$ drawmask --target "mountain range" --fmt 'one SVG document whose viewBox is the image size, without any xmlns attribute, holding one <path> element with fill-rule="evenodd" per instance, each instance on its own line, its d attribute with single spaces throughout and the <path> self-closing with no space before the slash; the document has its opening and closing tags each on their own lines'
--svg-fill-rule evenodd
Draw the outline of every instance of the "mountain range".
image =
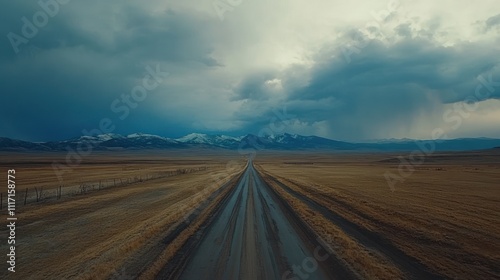
<svg viewBox="0 0 500 280">
<path fill-rule="evenodd" d="M 142 149 L 190 149 L 194 148 L 242 150 L 246 149 L 265 150 L 326 150 L 349 151 L 409 151 L 427 149 L 434 149 L 438 151 L 459 151 L 489 149 L 500 146 L 500 139 L 482 138 L 466 138 L 435 141 L 427 140 L 395 139 L 372 141 L 368 143 L 355 143 L 333 140 L 316 136 L 306 136 L 285 133 L 276 135 L 258 136 L 250 134 L 238 137 L 193 133 L 180 138 L 174 139 L 149 134 L 136 133 L 125 136 L 116 134 L 105 134 L 93 136 L 83 136 L 61 141 L 41 142 L 32 142 L 0 137 L 0 150 L 5 151 L 60 151 L 79 148 L 84 149 L 91 145 L 93 150 Z"/>
</svg>

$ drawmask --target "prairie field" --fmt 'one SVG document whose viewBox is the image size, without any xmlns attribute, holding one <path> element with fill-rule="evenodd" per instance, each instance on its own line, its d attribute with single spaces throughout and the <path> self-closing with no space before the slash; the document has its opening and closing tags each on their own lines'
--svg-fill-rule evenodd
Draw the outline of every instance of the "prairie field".
<svg viewBox="0 0 500 280">
<path fill-rule="evenodd" d="M 388 172 L 398 175 L 401 167 L 397 154 L 270 154 L 259 157 L 255 163 L 273 185 L 317 231 L 345 245 L 339 250 L 342 258 L 358 271 L 364 274 L 363 278 L 407 278 L 403 275 L 407 270 L 415 275 L 456 279 L 498 279 L 500 275 L 500 168 L 500 153 L 496 151 L 457 153 L 437 153 L 426 158 L 424 163 L 413 165 L 413 172 L 408 173 L 391 188 L 384 175 Z M 420 274 L 425 270 L 429 274 Z"/>
<path fill-rule="evenodd" d="M 23 205 L 24 189 L 44 185 L 49 191 L 60 184 L 50 164 L 55 160 L 63 161 L 65 154 L 2 154 L 2 170 L 16 169 L 17 200 L 16 215 L 16 245 L 17 264 L 14 279 L 118 279 L 136 276 L 153 262 L 168 247 L 162 241 L 176 225 L 183 223 L 187 215 L 238 173 L 246 163 L 244 159 L 219 153 L 209 155 L 187 156 L 173 152 L 117 154 L 113 153 L 92 155 L 64 175 L 64 192 L 73 185 L 117 178 L 136 177 L 183 169 L 194 171 L 185 173 L 173 173 L 168 176 L 92 190 L 82 194 L 78 192 L 58 199 L 52 197 Z M 1 240 L 7 240 L 7 232 L 3 226 L 0 232 Z M 7 252 L 7 242 L 1 242 L 0 251 Z M 0 218 L 5 221 L 7 212 L 4 207 Z M 2 279 L 9 272 L 2 270 Z"/>
<path fill-rule="evenodd" d="M 106 152 L 93 154 L 64 174 L 62 183 L 52 168 L 52 162 L 64 162 L 65 153 L 0 154 L 2 170 L 16 169 L 16 265 L 15 279 L 391 279 L 498 279 L 500 275 L 500 153 L 496 151 L 458 153 L 436 153 L 425 158 L 424 162 L 408 166 L 399 162 L 408 162 L 404 154 L 372 153 L 348 153 L 262 152 L 250 159 L 234 151 L 215 151 L 184 154 L 179 151 L 131 151 L 126 153 Z M 45 193 L 38 201 L 29 198 L 24 205 L 24 191 L 41 187 Z M 400 178 L 390 183 L 386 180 L 388 172 Z M 8 232 L 2 227 L 0 239 L 6 240 Z M 61 184 L 63 195 L 53 196 Z M 7 251 L 7 243 L 1 243 L 0 250 Z M 312 261 L 314 269 L 308 270 L 307 261 Z M 6 211 L 1 211 L 0 219 L 6 220 Z M 82 192 L 81 185 L 92 187 Z M 315 256 L 321 251 L 326 258 Z"/>
</svg>

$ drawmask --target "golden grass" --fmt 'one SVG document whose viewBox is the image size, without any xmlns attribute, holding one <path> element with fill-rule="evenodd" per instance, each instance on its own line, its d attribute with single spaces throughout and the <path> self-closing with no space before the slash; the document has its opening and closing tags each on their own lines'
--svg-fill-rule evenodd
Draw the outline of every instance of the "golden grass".
<svg viewBox="0 0 500 280">
<path fill-rule="evenodd" d="M 210 185 L 213 191 L 241 171 L 245 162 L 237 158 L 235 167 L 228 170 L 226 157 L 201 160 L 209 169 L 194 173 L 159 179 L 95 192 L 60 201 L 22 206 L 17 211 L 18 224 L 17 231 L 17 241 L 18 269 L 15 275 L 21 279 L 106 279 L 125 262 L 146 246 L 157 246 L 161 239 L 186 213 L 190 209 L 196 206 L 211 193 L 202 191 Z M 145 172 L 149 171 L 150 165 L 131 156 L 127 160 L 127 165 L 133 165 Z M 114 172 L 120 176 L 120 163 L 103 166 L 105 177 Z M 181 166 L 198 166 L 201 159 L 178 157 Z M 17 163 L 18 176 L 29 174 L 29 170 L 23 168 L 23 163 Z M 70 181 L 80 176 L 80 168 L 70 175 Z M 7 232 L 2 228 L 1 238 L 5 240 Z M 6 251 L 6 243 L 0 245 L 0 250 Z M 169 160 L 171 167 L 175 167 L 173 159 Z M 50 167 L 46 167 L 45 173 L 52 172 Z M 3 212 L 0 218 L 5 220 L 6 216 Z"/>
<path fill-rule="evenodd" d="M 387 239 L 406 254 L 416 259 L 437 274 L 456 279 L 483 279 L 500 278 L 500 154 L 493 152 L 455 154 L 436 154 L 427 158 L 427 163 L 415 167 L 415 171 L 391 191 L 383 175 L 388 171 L 397 174 L 398 162 L 390 154 L 271 154 L 261 153 L 255 161 L 258 168 L 294 190 L 356 224 Z M 136 257 L 139 251 L 156 246 L 181 220 L 182 216 L 243 169 L 245 159 L 227 154 L 201 154 L 197 156 L 188 156 L 175 152 L 152 152 L 143 154 L 133 152 L 129 154 L 95 153 L 63 178 L 70 184 L 131 176 L 138 176 L 182 168 L 208 167 L 199 172 L 164 178 L 99 191 L 55 201 L 18 206 L 18 244 L 17 251 L 19 268 L 15 275 L 21 279 L 105 279 Z M 359 244 L 340 228 L 268 179 L 270 184 L 324 240 L 332 240 L 332 249 L 364 278 L 371 279 L 403 278 L 401 272 L 383 255 L 375 253 Z M 17 168 L 18 201 L 23 188 L 37 186 L 57 187 L 58 183 L 49 162 L 63 158 L 64 154 L 42 154 L 19 155 L 0 154 L 0 167 L 4 169 Z M 223 194 L 219 195 L 192 224 L 161 252 L 159 256 L 140 278 L 151 279 L 175 254 L 217 206 Z M 214 181 L 219 182 L 209 192 L 202 191 Z M 5 240 L 7 231 L 0 228 L 0 238 Z M 5 252 L 8 244 L 2 243 L 0 249 Z M 230 161 L 235 163 L 234 168 L 227 169 Z M 0 219 L 6 219 L 5 211 L 0 214 Z"/>
<path fill-rule="evenodd" d="M 195 221 L 167 246 L 154 262 L 150 265 L 146 271 L 140 275 L 139 279 L 154 279 L 155 277 L 161 270 L 174 256 L 178 251 L 193 234 L 195 234 L 200 227 L 211 215 L 213 211 L 217 208 L 219 204 L 227 193 L 228 193 L 233 189 L 233 185 L 237 183 L 236 176 L 230 181 L 230 186 L 220 193 L 216 199 L 210 203 L 197 220 Z"/>
<path fill-rule="evenodd" d="M 384 178 L 384 172 L 390 171 L 397 174 L 398 163 L 388 159 L 395 155 L 341 155 L 335 154 L 317 155 L 265 155 L 255 159 L 261 168 L 287 185 L 353 222 L 388 239 L 405 253 L 415 258 L 436 273 L 450 278 L 471 279 L 500 278 L 500 186 L 500 154 L 493 152 L 484 153 L 444 154 L 437 154 L 427 158 L 427 163 L 417 166 L 415 172 L 398 185 L 393 193 Z M 309 164 L 289 164 L 293 162 L 308 162 Z"/>
<path fill-rule="evenodd" d="M 303 221 L 306 221 L 309 226 L 322 238 L 329 247 L 329 251 L 334 253 L 336 257 L 344 261 L 346 265 L 363 279 L 403 279 L 402 273 L 387 260 L 374 255 L 368 250 L 359 244 L 348 235 L 343 232 L 342 230 L 319 213 L 311 209 L 303 202 L 289 194 L 274 182 L 266 178 L 269 176 L 264 175 L 264 178 L 273 189 L 293 208 Z M 266 174 L 262 171 L 261 174 Z"/>
<path fill-rule="evenodd" d="M 73 166 L 67 166 L 66 161 L 67 153 L 63 152 L 18 153 L 0 152 L 0 169 L 17 169 L 17 191 L 21 192 L 28 187 L 32 192 L 34 187 L 51 190 L 62 186 L 66 188 L 87 183 L 96 185 L 100 182 L 106 186 L 113 185 L 115 180 L 118 184 L 120 179 L 124 180 L 136 178 L 145 178 L 170 172 L 185 168 L 192 169 L 203 167 L 208 167 L 214 164 L 225 164 L 229 161 L 237 159 L 234 155 L 228 152 L 224 153 L 213 153 L 203 152 L 186 154 L 178 151 L 144 151 L 110 152 L 96 151 L 82 159 L 80 164 Z M 52 165 L 54 163 L 62 164 L 60 170 L 66 170 L 59 178 Z"/>
</svg>

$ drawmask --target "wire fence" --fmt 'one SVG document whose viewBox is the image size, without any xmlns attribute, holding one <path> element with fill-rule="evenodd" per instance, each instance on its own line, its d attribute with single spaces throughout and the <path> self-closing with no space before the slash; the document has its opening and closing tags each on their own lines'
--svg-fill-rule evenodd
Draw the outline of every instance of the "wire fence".
<svg viewBox="0 0 500 280">
<path fill-rule="evenodd" d="M 64 197 L 69 197 L 83 195 L 102 190 L 117 187 L 122 187 L 157 179 L 170 177 L 207 170 L 209 167 L 200 167 L 196 168 L 187 168 L 142 175 L 130 177 L 122 177 L 82 183 L 78 185 L 65 186 L 61 185 L 49 188 L 45 186 L 27 187 L 22 191 L 16 192 L 16 208 L 33 203 L 37 203 L 60 200 Z M 0 192 L 0 210 L 7 208 L 7 192 Z"/>
</svg>

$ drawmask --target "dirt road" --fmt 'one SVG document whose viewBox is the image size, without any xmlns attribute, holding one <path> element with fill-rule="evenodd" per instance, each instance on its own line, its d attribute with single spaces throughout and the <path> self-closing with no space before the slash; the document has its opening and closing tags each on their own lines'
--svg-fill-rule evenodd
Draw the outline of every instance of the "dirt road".
<svg viewBox="0 0 500 280">
<path fill-rule="evenodd" d="M 222 204 L 217 212 L 198 233 L 191 242 L 192 247 L 185 251 L 187 255 L 176 265 L 183 268 L 176 273 L 165 269 L 158 275 L 158 279 L 315 279 L 343 279 L 350 278 L 349 273 L 339 265 L 331 254 L 323 248 L 312 232 L 287 208 L 278 196 L 264 181 L 255 169 L 251 161 L 240 180 Z"/>
</svg>

